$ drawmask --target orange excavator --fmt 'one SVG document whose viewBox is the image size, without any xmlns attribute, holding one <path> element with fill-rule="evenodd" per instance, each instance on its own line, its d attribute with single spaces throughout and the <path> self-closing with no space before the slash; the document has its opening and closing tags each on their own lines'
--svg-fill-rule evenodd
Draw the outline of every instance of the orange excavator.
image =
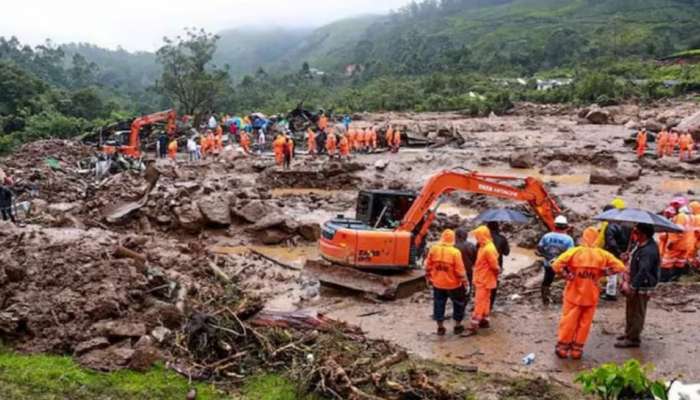
<svg viewBox="0 0 700 400">
<path fill-rule="evenodd" d="M 360 191 L 355 220 L 339 216 L 323 224 L 319 247 L 321 259 L 309 260 L 304 269 L 323 283 L 375 294 L 383 298 L 392 298 L 403 295 L 400 291 L 414 291 L 417 285 L 424 285 L 424 272 L 420 266 L 426 247 L 426 236 L 436 216 L 443 195 L 459 191 L 469 192 L 527 203 L 548 229 L 553 230 L 555 217 L 561 212 L 556 202 L 547 192 L 541 181 L 530 177 L 522 178 L 457 171 L 444 171 L 430 178 L 420 193 L 388 191 Z M 520 186 L 511 186 L 506 182 L 520 182 Z"/>
<path fill-rule="evenodd" d="M 173 109 L 142 116 L 137 118 L 132 122 L 130 127 L 128 144 L 120 145 L 103 145 L 101 150 L 103 154 L 109 155 L 119 153 L 134 158 L 139 158 L 141 155 L 140 134 L 143 127 L 157 123 L 166 122 L 166 132 L 171 137 L 175 134 L 177 114 Z"/>
</svg>

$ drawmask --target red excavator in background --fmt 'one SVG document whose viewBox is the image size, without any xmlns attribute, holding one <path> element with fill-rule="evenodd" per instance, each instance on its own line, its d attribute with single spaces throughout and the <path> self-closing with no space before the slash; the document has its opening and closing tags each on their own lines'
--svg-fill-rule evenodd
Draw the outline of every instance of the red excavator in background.
<svg viewBox="0 0 700 400">
<path fill-rule="evenodd" d="M 166 131 L 169 137 L 174 136 L 176 129 L 176 123 L 177 115 L 174 109 L 160 112 L 139 117 L 133 120 L 130 127 L 128 143 L 120 145 L 102 145 L 101 152 L 108 155 L 119 153 L 134 158 L 139 158 L 141 155 L 141 149 L 140 136 L 142 128 L 149 125 L 166 122 Z"/>
<path fill-rule="evenodd" d="M 532 177 L 522 178 L 455 171 L 445 171 L 430 178 L 420 193 L 387 191 L 361 191 L 358 198 L 356 218 L 350 219 L 340 216 L 323 224 L 319 246 L 322 260 L 309 260 L 304 268 L 323 283 L 375 294 L 384 298 L 395 298 L 401 289 L 424 284 L 424 272 L 420 266 L 426 247 L 426 236 L 435 218 L 443 195 L 459 191 L 469 192 L 527 203 L 548 229 L 553 230 L 555 217 L 561 212 L 556 202 L 547 192 L 542 182 Z M 511 186 L 504 182 L 519 181 L 525 184 L 521 187 Z"/>
</svg>

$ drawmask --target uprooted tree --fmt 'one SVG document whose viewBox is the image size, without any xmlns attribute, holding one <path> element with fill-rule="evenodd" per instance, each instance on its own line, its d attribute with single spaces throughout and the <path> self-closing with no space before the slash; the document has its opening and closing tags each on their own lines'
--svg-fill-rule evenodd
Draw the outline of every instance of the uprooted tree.
<svg viewBox="0 0 700 400">
<path fill-rule="evenodd" d="M 186 29 L 184 37 L 179 35 L 174 39 L 164 38 L 165 45 L 157 51 L 157 57 L 159 62 L 163 67 L 161 79 L 155 83 L 157 90 L 176 104 L 181 111 L 190 115 L 198 115 L 214 108 L 216 100 L 230 85 L 228 70 L 219 68 L 210 64 L 214 55 L 219 37 L 208 33 L 203 30 Z"/>
</svg>

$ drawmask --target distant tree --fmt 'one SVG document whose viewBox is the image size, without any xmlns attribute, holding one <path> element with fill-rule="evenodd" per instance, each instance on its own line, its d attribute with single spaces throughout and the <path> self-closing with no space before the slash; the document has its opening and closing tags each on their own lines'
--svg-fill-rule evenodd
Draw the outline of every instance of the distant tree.
<svg viewBox="0 0 700 400">
<path fill-rule="evenodd" d="M 215 52 L 218 36 L 207 33 L 203 30 L 185 30 L 184 37 L 179 36 L 174 39 L 164 38 L 165 45 L 157 51 L 157 58 L 163 69 L 161 78 L 156 84 L 157 91 L 175 103 L 182 112 L 193 115 L 198 115 L 213 108 L 218 96 L 230 88 L 229 71 L 209 65 Z"/>
<path fill-rule="evenodd" d="M 72 67 L 68 70 L 68 74 L 71 86 L 75 88 L 80 88 L 92 85 L 96 83 L 99 69 L 96 63 L 92 62 L 88 62 L 86 58 L 81 54 L 75 53 L 72 58 Z"/>
</svg>

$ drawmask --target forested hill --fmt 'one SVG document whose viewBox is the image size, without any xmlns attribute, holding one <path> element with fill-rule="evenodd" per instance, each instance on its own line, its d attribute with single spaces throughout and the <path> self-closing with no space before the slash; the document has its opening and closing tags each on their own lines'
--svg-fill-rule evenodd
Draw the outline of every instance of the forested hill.
<svg viewBox="0 0 700 400">
<path fill-rule="evenodd" d="M 700 47 L 700 0 L 574 0 L 570 1 L 550 0 L 429 0 L 419 3 L 412 3 L 383 23 L 372 26 L 354 49 L 351 61 L 376 64 L 396 72 L 419 74 L 449 68 L 474 69 L 492 73 L 515 72 L 526 74 L 557 67 L 568 67 L 595 61 L 628 57 L 643 58 L 659 57 L 681 50 Z"/>
<path fill-rule="evenodd" d="M 594 65 L 627 58 L 642 59 L 658 58 L 676 52 L 700 47 L 700 0 L 425 0 L 410 3 L 402 9 L 385 16 L 369 15 L 335 21 L 316 29 L 288 29 L 278 28 L 234 29 L 221 32 L 215 59 L 217 65 L 230 64 L 232 78 L 239 79 L 260 69 L 274 73 L 297 71 L 304 62 L 327 72 L 341 73 L 349 63 L 366 66 L 366 74 L 374 77 L 390 74 L 417 75 L 442 71 L 478 71 L 489 74 L 512 75 L 531 75 L 538 71 Z M 158 75 L 155 57 L 146 53 L 130 54 L 122 51 L 106 52 L 92 46 L 78 45 L 67 50 L 78 52 L 105 70 L 117 68 L 116 74 L 140 83 Z"/>
</svg>

